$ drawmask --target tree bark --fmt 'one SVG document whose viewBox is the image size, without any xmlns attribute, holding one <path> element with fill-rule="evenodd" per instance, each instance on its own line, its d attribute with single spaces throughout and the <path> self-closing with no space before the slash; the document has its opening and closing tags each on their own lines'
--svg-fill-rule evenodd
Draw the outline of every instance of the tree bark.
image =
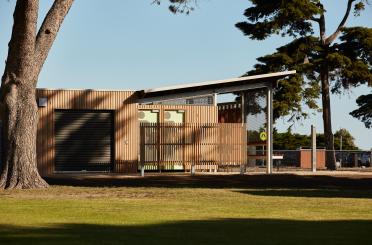
<svg viewBox="0 0 372 245">
<path fill-rule="evenodd" d="M 36 159 L 36 140 L 38 117 L 37 110 L 38 110 L 35 98 L 35 88 L 32 86 L 11 84 L 8 88 L 3 101 L 5 111 L 3 119 L 3 128 L 5 157 L 3 159 L 2 169 L 0 181 L 0 188 L 12 189 L 45 188 L 49 186 L 40 176 L 37 170 Z"/>
<path fill-rule="evenodd" d="M 329 79 L 328 68 L 326 64 L 324 64 L 321 70 L 320 79 L 321 77 L 322 97 L 323 118 L 324 134 L 325 138 L 326 154 L 326 165 L 327 169 L 332 170 L 336 170 L 336 161 L 334 149 L 334 139 L 332 130 L 331 115 L 330 96 L 329 83 Z"/>
</svg>

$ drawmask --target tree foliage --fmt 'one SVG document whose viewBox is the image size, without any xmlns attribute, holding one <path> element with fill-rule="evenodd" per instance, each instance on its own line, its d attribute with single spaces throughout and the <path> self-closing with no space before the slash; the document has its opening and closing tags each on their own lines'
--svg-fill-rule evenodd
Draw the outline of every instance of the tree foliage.
<svg viewBox="0 0 372 245">
<path fill-rule="evenodd" d="M 355 117 L 359 119 L 364 123 L 367 128 L 372 128 L 372 92 L 371 94 L 365 95 L 360 96 L 356 101 L 359 107 L 359 108 L 355 110 L 350 113 L 353 117 Z"/>
<path fill-rule="evenodd" d="M 319 78 L 322 63 L 328 63 L 330 77 L 333 82 L 331 89 L 332 93 L 342 93 L 344 89 L 349 89 L 364 84 L 372 85 L 372 28 L 356 27 L 354 28 L 343 28 L 340 41 L 328 48 L 327 55 L 324 59 L 320 58 L 324 50 L 318 38 L 311 36 L 303 37 L 296 39 L 292 42 L 284 46 L 277 48 L 277 52 L 258 58 L 259 63 L 255 65 L 255 69 L 246 73 L 246 75 L 252 75 L 271 72 L 276 72 L 288 70 L 296 70 L 297 74 L 289 78 L 282 79 L 279 83 L 279 85 L 275 92 L 274 100 L 274 117 L 277 118 L 282 116 L 291 115 L 290 120 L 305 118 L 308 116 L 308 112 L 302 108 L 304 104 L 311 109 L 320 109 L 316 101 L 319 97 L 321 93 Z"/>
<path fill-rule="evenodd" d="M 197 4 L 197 0 L 168 0 L 169 2 L 169 7 L 168 7 L 171 12 L 175 14 L 179 13 L 184 14 L 190 14 L 193 10 L 194 12 L 195 7 Z M 160 5 L 162 1 L 160 0 L 153 0 L 153 3 L 159 5 Z"/>
<path fill-rule="evenodd" d="M 313 72 L 313 65 L 309 63 L 304 64 L 304 61 L 309 53 L 316 49 L 315 44 L 317 40 L 312 37 L 304 37 L 296 40 L 288 44 L 277 49 L 276 53 L 258 58 L 259 63 L 255 65 L 255 69 L 246 73 L 246 75 L 252 75 L 290 70 L 296 70 L 297 74 L 279 81 L 278 87 L 274 92 L 274 118 L 276 119 L 282 116 L 291 115 L 290 119 L 291 121 L 300 119 L 308 116 L 307 112 L 303 109 L 303 103 L 312 109 L 319 109 L 316 101 L 320 93 L 320 87 L 315 75 Z"/>
<path fill-rule="evenodd" d="M 236 26 L 243 31 L 243 33 L 252 39 L 263 40 L 273 34 L 278 34 L 294 36 L 295 37 L 299 35 L 304 36 L 313 32 L 313 27 L 310 21 L 312 17 L 320 14 L 324 11 L 316 5 L 318 1 L 289 0 L 285 1 L 264 0 L 251 0 L 253 6 L 245 10 L 244 14 L 247 18 L 247 21 L 239 23 Z"/>
</svg>

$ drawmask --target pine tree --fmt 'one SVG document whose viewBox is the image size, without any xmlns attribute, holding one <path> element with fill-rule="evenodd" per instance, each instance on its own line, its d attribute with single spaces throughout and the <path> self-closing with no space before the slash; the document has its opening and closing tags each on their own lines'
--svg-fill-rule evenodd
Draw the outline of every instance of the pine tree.
<svg viewBox="0 0 372 245">
<path fill-rule="evenodd" d="M 316 100 L 321 93 L 325 142 L 327 153 L 327 169 L 335 169 L 334 139 L 332 131 L 330 99 L 330 93 L 341 93 L 343 89 L 348 89 L 363 84 L 372 85 L 371 47 L 372 29 L 363 27 L 345 28 L 346 23 L 353 9 L 355 16 L 359 15 L 369 1 L 355 0 L 346 0 L 346 10 L 342 19 L 338 26 L 331 35 L 327 36 L 326 31 L 325 7 L 320 0 L 289 0 L 285 1 L 267 0 L 250 0 L 253 5 L 244 11 L 248 21 L 235 24 L 250 39 L 263 40 L 275 34 L 292 37 L 293 41 L 286 45 L 278 48 L 275 53 L 257 58 L 259 63 L 255 65 L 255 69 L 247 73 L 247 75 L 296 69 L 298 74 L 290 78 L 281 80 L 274 96 L 274 116 L 292 115 L 290 119 L 298 119 L 308 116 L 303 107 L 303 102 L 311 109 L 317 109 Z M 319 28 L 319 34 L 315 36 L 315 26 Z"/>
</svg>

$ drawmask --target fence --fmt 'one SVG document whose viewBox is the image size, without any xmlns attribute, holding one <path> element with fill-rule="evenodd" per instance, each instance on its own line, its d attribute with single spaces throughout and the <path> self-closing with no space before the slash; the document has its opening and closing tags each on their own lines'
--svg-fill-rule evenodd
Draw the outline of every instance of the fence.
<svg viewBox="0 0 372 245">
<path fill-rule="evenodd" d="M 363 151 L 349 150 L 345 150 L 339 151 L 341 150 L 336 150 L 335 153 L 337 165 L 337 167 L 342 168 L 365 168 L 372 167 L 371 165 L 372 157 L 372 151 Z"/>
<path fill-rule="evenodd" d="M 274 161 L 274 170 L 283 169 L 281 170 L 299 169 L 304 170 L 311 169 L 311 149 L 300 149 L 298 150 L 274 150 L 274 155 L 279 155 L 283 156 L 283 159 L 279 161 Z M 372 167 L 371 163 L 372 161 L 372 151 L 352 150 L 336 150 L 332 152 L 334 152 L 336 159 L 336 167 L 341 170 L 344 169 L 367 168 Z M 324 149 L 317 149 L 317 169 L 319 170 L 326 169 L 326 155 L 328 151 Z"/>
<path fill-rule="evenodd" d="M 222 124 L 214 123 L 208 123 L 204 124 L 196 123 L 171 124 L 167 123 L 140 123 L 140 165 L 144 165 L 145 170 L 162 171 L 186 171 L 190 170 L 192 165 L 196 170 L 221 171 L 231 171 L 235 168 L 239 168 L 247 163 L 247 152 L 246 125 L 239 123 L 226 123 Z"/>
</svg>

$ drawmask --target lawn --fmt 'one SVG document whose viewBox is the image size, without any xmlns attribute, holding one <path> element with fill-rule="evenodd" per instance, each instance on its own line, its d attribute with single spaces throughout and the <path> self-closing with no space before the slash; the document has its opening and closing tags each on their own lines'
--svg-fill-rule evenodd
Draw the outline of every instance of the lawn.
<svg viewBox="0 0 372 245">
<path fill-rule="evenodd" d="M 355 190 L 350 187 L 330 186 L 311 188 L 285 188 L 276 186 L 263 188 L 241 185 L 232 185 L 227 187 L 202 185 L 174 185 L 140 185 L 134 186 L 126 185 L 106 187 L 88 187 L 52 185 L 50 189 L 45 190 L 9 191 L 0 191 L 0 244 L 181 244 L 346 244 L 372 244 L 372 188 Z"/>
</svg>

